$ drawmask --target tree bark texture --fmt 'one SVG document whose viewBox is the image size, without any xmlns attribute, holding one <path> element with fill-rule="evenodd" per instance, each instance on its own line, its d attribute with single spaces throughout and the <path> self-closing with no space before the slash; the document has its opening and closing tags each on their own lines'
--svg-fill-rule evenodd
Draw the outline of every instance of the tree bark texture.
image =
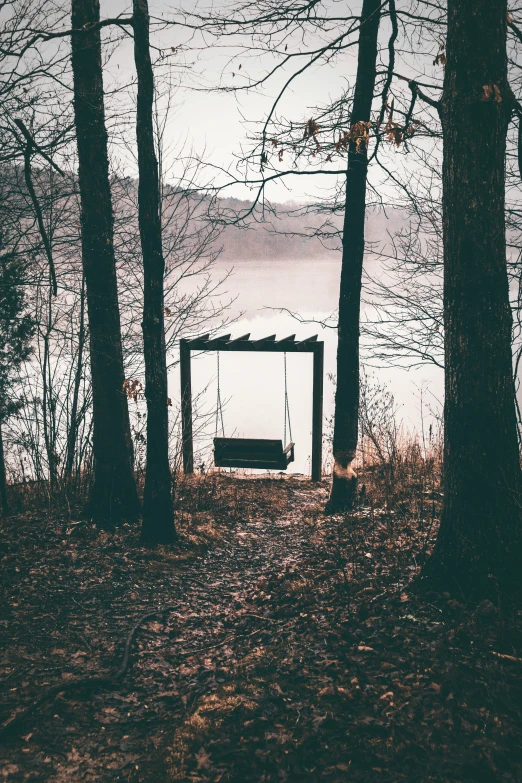
<svg viewBox="0 0 522 783">
<path fill-rule="evenodd" d="M 435 571 L 466 592 L 496 595 L 498 590 L 509 589 L 520 574 L 521 536 L 519 508 L 521 483 L 511 346 L 512 319 L 509 301 L 505 228 L 505 170 L 506 136 L 512 107 L 507 75 L 506 37 L 507 9 L 505 0 L 448 0 L 447 60 L 440 111 L 443 129 L 444 320 L 445 324 L 444 496 L 441 525 L 432 560 L 428 563 L 427 573 Z"/>
<path fill-rule="evenodd" d="M 107 132 L 105 124 L 100 31 L 72 33 L 72 65 L 74 84 L 74 107 L 78 149 L 79 185 L 81 200 L 82 256 L 86 284 L 93 400 L 93 441 L 94 477 L 89 504 L 89 513 L 101 522 L 115 523 L 122 519 L 133 519 L 139 515 L 139 503 L 132 468 L 132 446 L 127 399 L 123 388 L 124 374 L 113 235 L 113 216 L 109 176 Z M 99 22 L 99 0 L 72 0 L 72 28 L 80 29 Z"/>
<path fill-rule="evenodd" d="M 142 327 L 145 365 L 145 394 L 147 405 L 146 477 L 144 490 L 142 540 L 152 543 L 167 543 L 175 540 L 172 497 L 172 485 L 168 449 L 168 387 L 164 319 L 164 264 L 159 194 L 158 164 L 155 151 L 153 121 L 154 82 L 149 43 L 149 14 L 147 0 L 133 0 L 134 53 L 138 84 L 137 99 L 137 139 L 139 178 L 138 196 L 139 204 L 139 225 L 143 260 L 144 298 Z"/>
<path fill-rule="evenodd" d="M 359 391 L 359 364 L 360 306 L 365 237 L 366 189 L 368 160 L 365 140 L 358 137 L 356 127 L 358 123 L 369 123 L 375 86 L 378 49 L 378 35 L 380 20 L 380 0 L 364 0 L 361 15 L 357 71 L 351 118 L 352 137 L 349 144 L 346 180 L 346 197 L 343 230 L 343 243 L 338 322 L 338 336 L 333 447 L 334 464 L 331 491 L 328 507 L 331 512 L 351 508 L 355 496 L 357 479 L 352 464 L 356 456 L 358 437 Z"/>
</svg>

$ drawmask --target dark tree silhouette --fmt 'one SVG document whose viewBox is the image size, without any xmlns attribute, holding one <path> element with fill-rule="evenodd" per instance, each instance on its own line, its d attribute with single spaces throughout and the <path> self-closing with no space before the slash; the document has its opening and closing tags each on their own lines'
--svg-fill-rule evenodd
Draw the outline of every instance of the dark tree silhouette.
<svg viewBox="0 0 522 783">
<path fill-rule="evenodd" d="M 434 553 L 425 573 L 439 573 L 462 590 L 486 594 L 509 589 L 520 574 L 521 543 L 520 508 L 520 472 L 511 348 L 512 317 L 509 302 L 505 225 L 505 169 L 506 137 L 514 101 L 508 83 L 506 47 L 507 9 L 505 0 L 448 0 L 447 61 L 440 109 L 443 131 L 444 324 L 445 328 L 444 499 L 441 525 Z"/>
<path fill-rule="evenodd" d="M 133 0 L 134 37 L 134 53 L 138 84 L 137 101 L 137 138 L 139 179 L 138 196 L 140 236 L 143 261 L 144 291 L 142 328 L 145 365 L 145 394 L 147 405 L 147 429 L 146 474 L 144 491 L 142 540 L 152 543 L 168 543 L 175 539 L 168 446 L 168 392 L 164 318 L 164 276 L 165 266 L 162 245 L 162 231 L 160 211 L 158 167 L 154 143 L 153 117 L 154 83 L 149 42 L 149 14 L 147 0 Z"/>
<path fill-rule="evenodd" d="M 8 504 L 4 445 L 2 425 L 19 410 L 24 402 L 15 395 L 16 372 L 31 353 L 32 347 L 31 341 L 35 330 L 34 318 L 27 312 L 26 293 L 26 268 L 22 259 L 4 247 L 4 238 L 0 231 L 0 497 L 3 513 L 8 514 Z"/>
<path fill-rule="evenodd" d="M 338 320 L 338 337 L 333 447 L 334 463 L 331 492 L 327 509 L 333 511 L 341 510 L 352 505 L 356 487 L 356 474 L 351 466 L 357 451 L 359 419 L 359 331 L 362 277 L 364 255 L 367 169 L 368 165 L 367 150 L 368 126 L 370 119 L 375 86 L 378 50 L 378 36 L 381 8 L 380 0 L 364 0 L 362 8 L 357 71 L 351 118 L 346 181 L 346 195 L 342 242 L 343 247 Z"/>
<path fill-rule="evenodd" d="M 113 217 L 108 165 L 107 134 L 105 124 L 100 32 L 96 25 L 99 21 L 99 0 L 72 0 L 72 28 L 78 31 L 71 34 L 74 89 L 74 111 L 78 146 L 79 182 L 81 201 L 82 255 L 86 283 L 93 399 L 93 439 L 94 477 L 88 512 L 100 521 L 112 522 L 138 517 L 139 503 L 132 468 L 132 447 L 127 399 L 123 390 L 124 374 L 113 235 Z"/>
</svg>

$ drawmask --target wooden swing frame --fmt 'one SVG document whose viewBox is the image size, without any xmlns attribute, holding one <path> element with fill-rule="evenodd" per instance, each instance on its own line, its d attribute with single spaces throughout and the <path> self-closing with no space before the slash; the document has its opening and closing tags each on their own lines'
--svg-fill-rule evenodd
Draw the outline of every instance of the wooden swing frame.
<svg viewBox="0 0 522 783">
<path fill-rule="evenodd" d="M 217 351 L 291 353 L 311 353 L 313 357 L 312 445 L 311 476 L 312 481 L 319 481 L 321 477 L 322 453 L 323 399 L 324 353 L 324 343 L 318 340 L 316 335 L 297 342 L 294 334 L 279 341 L 274 334 L 259 340 L 250 340 L 250 333 L 232 340 L 230 334 L 214 338 L 208 334 L 192 339 L 180 339 L 181 408 L 182 418 L 182 437 L 183 467 L 186 474 L 194 472 L 192 415 L 191 352 L 213 352 Z"/>
</svg>

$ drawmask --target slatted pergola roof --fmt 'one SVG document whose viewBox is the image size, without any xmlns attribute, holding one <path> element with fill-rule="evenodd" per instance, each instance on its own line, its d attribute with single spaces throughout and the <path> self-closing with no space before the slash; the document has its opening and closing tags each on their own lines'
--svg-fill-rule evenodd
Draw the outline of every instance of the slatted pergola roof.
<svg viewBox="0 0 522 783">
<path fill-rule="evenodd" d="M 207 334 L 191 339 L 180 341 L 180 346 L 185 345 L 190 351 L 255 351 L 278 352 L 320 352 L 323 348 L 323 342 L 318 340 L 318 336 L 314 335 L 303 340 L 296 341 L 295 334 L 278 340 L 275 334 L 259 339 L 251 340 L 249 333 L 233 339 L 230 334 L 213 337 Z"/>
<path fill-rule="evenodd" d="M 312 463 L 311 468 L 312 480 L 316 481 L 321 479 L 324 357 L 324 342 L 318 340 L 318 336 L 314 335 L 303 340 L 295 340 L 295 334 L 278 340 L 275 334 L 259 339 L 251 340 L 249 333 L 233 339 L 231 334 L 214 337 L 209 334 L 204 334 L 194 338 L 180 340 L 180 365 L 181 387 L 183 455 L 184 473 L 193 473 L 192 393 L 191 382 L 191 353 L 206 351 L 297 353 L 313 353 L 313 393 L 312 416 Z"/>
</svg>

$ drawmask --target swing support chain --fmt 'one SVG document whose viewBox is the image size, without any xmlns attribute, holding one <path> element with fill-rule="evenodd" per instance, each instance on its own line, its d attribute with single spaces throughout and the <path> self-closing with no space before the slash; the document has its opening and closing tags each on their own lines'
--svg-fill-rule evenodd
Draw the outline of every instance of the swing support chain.
<svg viewBox="0 0 522 783">
<path fill-rule="evenodd" d="M 284 356 L 284 435 L 283 442 L 286 446 L 287 442 L 287 423 L 288 421 L 289 440 L 293 443 L 292 433 L 290 413 L 289 400 L 288 394 L 287 371 L 287 355 L 285 351 Z"/>
<path fill-rule="evenodd" d="M 222 400 L 221 398 L 220 377 L 220 355 L 218 350 L 217 353 L 217 400 L 216 405 L 215 428 L 215 437 L 218 437 L 218 432 L 219 422 L 221 422 L 221 428 L 222 436 L 225 437 Z"/>
<path fill-rule="evenodd" d="M 284 430 L 283 443 L 287 445 L 287 428 L 290 442 L 293 442 L 288 389 L 287 366 L 287 355 L 285 351 L 284 356 Z M 221 425 L 221 434 L 223 438 L 225 435 L 222 399 L 221 395 L 220 374 L 220 354 L 218 350 L 216 353 L 217 357 L 217 395 L 215 413 L 215 437 L 218 436 L 219 425 Z"/>
</svg>

